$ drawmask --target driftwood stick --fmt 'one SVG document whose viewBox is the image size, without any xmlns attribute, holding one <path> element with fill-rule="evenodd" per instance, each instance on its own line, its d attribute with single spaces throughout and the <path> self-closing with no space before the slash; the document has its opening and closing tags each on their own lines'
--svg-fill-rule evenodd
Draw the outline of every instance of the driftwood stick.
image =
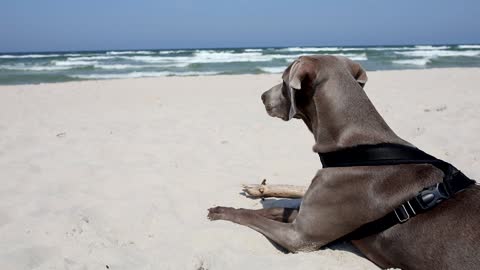
<svg viewBox="0 0 480 270">
<path fill-rule="evenodd" d="M 264 179 L 261 184 L 257 184 L 243 185 L 243 191 L 252 197 L 259 197 L 263 198 L 268 197 L 291 198 L 302 198 L 307 188 L 305 186 L 283 185 L 266 185 L 266 179 Z"/>
</svg>

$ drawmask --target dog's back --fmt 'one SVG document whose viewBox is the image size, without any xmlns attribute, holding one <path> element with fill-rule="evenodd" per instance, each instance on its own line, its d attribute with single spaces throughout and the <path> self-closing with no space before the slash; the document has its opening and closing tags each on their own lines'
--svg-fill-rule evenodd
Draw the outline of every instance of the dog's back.
<svg viewBox="0 0 480 270">
<path fill-rule="evenodd" d="M 477 253 L 480 249 L 480 216 L 477 211 L 480 207 L 480 186 L 475 185 L 457 194 L 452 198 L 442 203 L 430 211 L 417 216 L 404 224 L 398 225 L 377 235 L 353 242 L 370 259 L 383 267 L 400 267 L 404 269 L 477 269 L 480 265 L 480 257 Z"/>
</svg>

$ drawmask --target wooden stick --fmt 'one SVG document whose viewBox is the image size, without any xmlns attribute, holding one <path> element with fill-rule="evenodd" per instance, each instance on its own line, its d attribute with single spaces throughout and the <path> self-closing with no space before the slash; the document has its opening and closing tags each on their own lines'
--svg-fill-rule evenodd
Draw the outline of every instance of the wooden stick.
<svg viewBox="0 0 480 270">
<path fill-rule="evenodd" d="M 263 198 L 268 197 L 291 198 L 302 198 L 307 188 L 303 186 L 285 185 L 266 185 L 266 179 L 264 179 L 261 184 L 257 184 L 243 185 L 243 191 L 252 197 L 259 197 Z"/>
</svg>

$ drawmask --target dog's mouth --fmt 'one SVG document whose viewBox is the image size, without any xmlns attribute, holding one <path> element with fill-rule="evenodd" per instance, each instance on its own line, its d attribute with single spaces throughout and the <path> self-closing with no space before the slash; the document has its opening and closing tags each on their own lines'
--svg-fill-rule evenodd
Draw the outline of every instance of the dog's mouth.
<svg viewBox="0 0 480 270">
<path fill-rule="evenodd" d="M 266 110 L 268 115 L 272 117 L 276 117 L 281 119 L 285 121 L 287 121 L 289 120 L 287 115 L 282 114 L 278 113 L 276 108 L 268 104 L 265 104 L 265 108 Z"/>
<path fill-rule="evenodd" d="M 274 107 L 268 104 L 265 104 L 265 108 L 268 114 L 271 114 L 272 110 L 273 112 Z"/>
</svg>

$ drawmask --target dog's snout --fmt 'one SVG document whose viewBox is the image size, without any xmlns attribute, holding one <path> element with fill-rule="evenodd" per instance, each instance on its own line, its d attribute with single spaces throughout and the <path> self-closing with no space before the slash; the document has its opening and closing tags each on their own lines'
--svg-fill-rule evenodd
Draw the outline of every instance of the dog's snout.
<svg viewBox="0 0 480 270">
<path fill-rule="evenodd" d="M 266 92 L 262 94 L 261 97 L 262 102 L 265 104 L 266 98 Z"/>
</svg>

